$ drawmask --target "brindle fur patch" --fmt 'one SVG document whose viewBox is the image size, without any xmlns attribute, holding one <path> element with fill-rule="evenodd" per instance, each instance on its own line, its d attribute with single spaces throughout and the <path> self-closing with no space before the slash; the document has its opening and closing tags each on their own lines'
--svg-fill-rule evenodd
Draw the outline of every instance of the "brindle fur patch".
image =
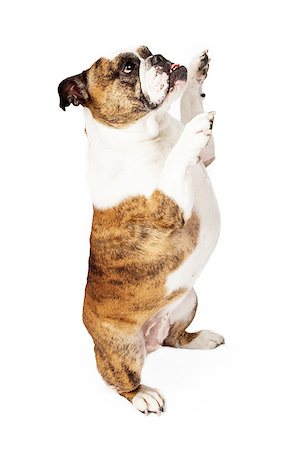
<svg viewBox="0 0 300 450">
<path fill-rule="evenodd" d="M 102 210 L 94 209 L 92 229 L 90 242 L 91 246 L 88 277 L 85 296 L 83 320 L 94 341 L 98 369 L 108 384 L 112 385 L 120 392 L 128 392 L 137 388 L 140 383 L 140 377 L 145 351 L 142 329 L 145 322 L 161 309 L 183 294 L 185 290 L 181 289 L 168 295 L 165 288 L 167 276 L 179 267 L 195 248 L 199 232 L 199 220 L 195 212 L 185 224 L 182 212 L 173 200 L 167 197 L 159 191 L 155 191 L 149 199 L 143 196 L 129 198 L 113 208 Z"/>
</svg>

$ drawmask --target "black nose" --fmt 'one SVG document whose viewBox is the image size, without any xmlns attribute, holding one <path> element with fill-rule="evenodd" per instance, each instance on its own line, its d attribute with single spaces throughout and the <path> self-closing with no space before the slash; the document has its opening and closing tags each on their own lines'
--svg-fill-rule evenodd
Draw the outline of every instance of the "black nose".
<svg viewBox="0 0 300 450">
<path fill-rule="evenodd" d="M 159 65 L 163 66 L 167 61 L 161 54 L 156 54 L 158 55 L 153 55 L 151 58 L 151 65 Z"/>
</svg>

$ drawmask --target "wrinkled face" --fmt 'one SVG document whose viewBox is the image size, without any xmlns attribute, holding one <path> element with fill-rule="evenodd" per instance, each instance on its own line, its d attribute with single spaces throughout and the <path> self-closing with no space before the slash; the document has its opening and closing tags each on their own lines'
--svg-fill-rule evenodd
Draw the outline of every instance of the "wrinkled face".
<svg viewBox="0 0 300 450">
<path fill-rule="evenodd" d="M 172 63 L 159 54 L 153 56 L 147 47 L 140 47 L 136 51 L 122 53 L 111 59 L 101 58 L 93 64 L 91 68 L 73 77 L 68 78 L 60 83 L 58 90 L 60 98 L 60 105 L 63 110 L 72 103 L 76 106 L 80 104 L 89 108 L 93 116 L 97 121 L 116 128 L 124 127 L 134 123 L 150 112 L 175 99 L 183 92 L 187 78 L 187 71 L 185 67 Z"/>
</svg>

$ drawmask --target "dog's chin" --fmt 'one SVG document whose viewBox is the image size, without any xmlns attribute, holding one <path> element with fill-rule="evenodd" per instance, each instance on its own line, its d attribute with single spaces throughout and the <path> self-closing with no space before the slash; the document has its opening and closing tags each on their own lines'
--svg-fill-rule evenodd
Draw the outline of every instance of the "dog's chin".
<svg viewBox="0 0 300 450">
<path fill-rule="evenodd" d="M 165 101 L 168 103 L 172 102 L 179 98 L 182 94 L 186 87 L 187 83 L 187 71 L 186 67 L 177 64 L 173 64 L 174 65 L 172 67 L 176 66 L 173 70 L 171 69 L 169 80 L 169 86 Z"/>
</svg>

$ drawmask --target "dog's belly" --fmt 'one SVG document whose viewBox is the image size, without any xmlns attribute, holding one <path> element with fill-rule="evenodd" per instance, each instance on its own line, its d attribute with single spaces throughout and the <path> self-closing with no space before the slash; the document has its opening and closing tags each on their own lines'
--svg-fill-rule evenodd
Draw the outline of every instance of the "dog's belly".
<svg viewBox="0 0 300 450">
<path fill-rule="evenodd" d="M 192 288 L 214 249 L 219 235 L 220 225 L 220 217 L 217 202 L 210 181 L 203 167 L 195 166 L 193 174 L 193 180 L 195 188 L 195 211 L 200 219 L 200 229 L 197 244 L 194 250 L 191 254 L 182 264 L 182 265 L 168 276 L 166 284 L 168 294 L 183 288 L 188 291 L 170 304 L 159 311 L 145 323 L 143 331 L 144 335 L 146 351 L 148 353 L 153 351 L 161 345 L 168 335 L 170 327 L 174 321 L 178 320 L 190 311 L 191 307 L 187 300 L 189 297 L 188 293 Z"/>
<path fill-rule="evenodd" d="M 218 239 L 220 228 L 220 217 L 217 202 L 208 176 L 205 167 L 201 163 L 193 168 L 193 180 L 195 196 L 195 202 L 194 209 L 200 220 L 200 228 L 197 245 L 194 250 L 178 269 L 177 269 L 168 276 L 166 285 L 168 294 L 181 288 L 186 288 L 190 290 L 203 269 L 215 247 Z"/>
</svg>

